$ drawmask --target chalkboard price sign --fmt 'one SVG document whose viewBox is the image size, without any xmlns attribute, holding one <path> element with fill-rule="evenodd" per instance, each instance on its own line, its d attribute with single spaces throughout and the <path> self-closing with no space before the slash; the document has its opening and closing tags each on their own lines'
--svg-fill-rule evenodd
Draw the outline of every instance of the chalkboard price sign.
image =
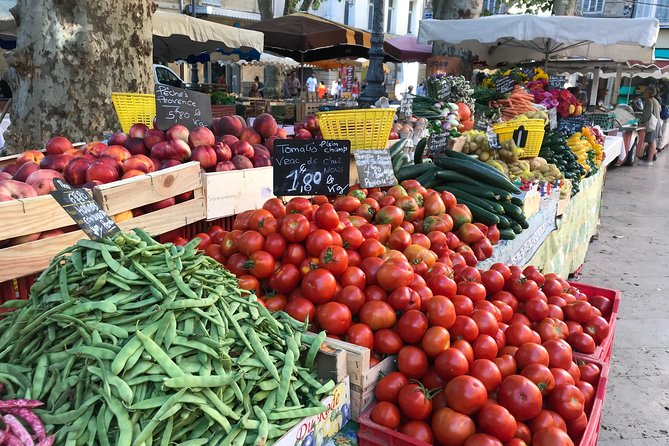
<svg viewBox="0 0 669 446">
<path fill-rule="evenodd" d="M 406 97 L 401 100 L 400 105 L 398 112 L 398 115 L 400 119 L 406 119 L 411 117 L 413 113 L 412 108 L 413 99 L 411 98 Z"/>
<path fill-rule="evenodd" d="M 274 195 L 283 196 L 318 195 L 318 194 L 335 195 L 348 193 L 349 183 L 350 153 L 350 141 L 346 140 L 275 140 L 274 149 L 273 167 Z"/>
<path fill-rule="evenodd" d="M 446 133 L 440 134 L 434 134 L 430 137 L 428 145 L 428 153 L 431 155 L 435 155 L 444 153 L 445 149 L 449 148 L 450 135 Z"/>
<path fill-rule="evenodd" d="M 120 229 L 111 218 L 93 199 L 89 193 L 84 189 L 75 189 L 70 185 L 61 179 L 56 178 L 52 179 L 57 190 L 50 193 L 54 198 L 81 228 L 92 240 L 96 240 L 110 236 L 120 231 Z"/>
<path fill-rule="evenodd" d="M 373 150 L 358 150 L 354 152 L 355 161 L 358 172 L 361 187 L 366 188 L 377 187 L 394 186 L 396 182 L 391 159 L 387 150 L 383 149 L 375 149 Z"/>
<path fill-rule="evenodd" d="M 515 85 L 515 81 L 511 77 L 507 76 L 503 76 L 495 79 L 495 88 L 497 92 L 501 94 L 505 94 L 512 91 Z"/>
<path fill-rule="evenodd" d="M 557 75 L 550 75 L 548 79 L 548 87 L 550 90 L 555 89 L 561 89 L 563 88 L 566 81 L 566 77 L 565 76 Z"/>
<path fill-rule="evenodd" d="M 206 94 L 161 84 L 155 84 L 156 110 L 157 127 L 164 130 L 175 124 L 180 124 L 185 126 L 190 130 L 200 126 L 210 126 L 213 120 L 212 116 L 210 96 Z"/>
</svg>

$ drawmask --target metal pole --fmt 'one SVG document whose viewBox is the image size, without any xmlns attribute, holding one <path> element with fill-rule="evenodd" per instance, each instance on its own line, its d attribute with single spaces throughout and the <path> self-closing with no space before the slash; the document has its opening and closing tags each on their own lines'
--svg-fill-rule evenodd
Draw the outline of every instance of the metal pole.
<svg viewBox="0 0 669 446">
<path fill-rule="evenodd" d="M 191 69 L 192 70 L 191 77 L 192 77 L 191 82 L 196 85 L 199 81 L 198 66 L 197 62 L 196 62 L 192 64 Z M 196 18 L 196 0 L 191 0 L 191 15 Z"/>
<path fill-rule="evenodd" d="M 387 95 L 383 84 L 384 78 L 383 61 L 385 53 L 383 49 L 384 35 L 384 19 L 385 15 L 384 8 L 384 0 L 374 0 L 373 5 L 373 22 L 371 42 L 371 47 L 369 51 L 369 59 L 370 61 L 366 78 L 367 85 L 358 102 L 361 108 L 368 108 L 374 105 L 379 98 Z"/>
</svg>

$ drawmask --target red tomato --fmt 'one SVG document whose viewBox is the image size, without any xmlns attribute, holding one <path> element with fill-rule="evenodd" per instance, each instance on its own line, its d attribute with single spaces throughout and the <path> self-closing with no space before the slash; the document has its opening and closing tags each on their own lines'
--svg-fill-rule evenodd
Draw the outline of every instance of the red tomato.
<svg viewBox="0 0 669 446">
<path fill-rule="evenodd" d="M 236 253 L 229 257 L 226 263 L 225 267 L 232 273 L 239 277 L 240 276 L 247 274 L 248 270 L 246 265 L 248 260 L 248 257 L 240 253 Z"/>
<path fill-rule="evenodd" d="M 268 211 L 264 209 L 259 209 L 254 211 L 250 216 L 248 222 L 248 229 L 257 231 L 258 232 L 265 236 L 269 235 L 268 234 L 277 232 L 278 228 L 278 223 L 275 217 Z"/>
<path fill-rule="evenodd" d="M 568 327 L 565 331 L 566 325 L 560 321 L 550 318 L 546 318 L 539 323 L 535 328 L 537 332 L 540 336 L 543 342 L 552 339 L 566 339 L 568 333 Z"/>
<path fill-rule="evenodd" d="M 286 242 L 282 235 L 275 233 L 271 233 L 266 236 L 264 244 L 262 249 L 267 252 L 271 254 L 275 259 L 279 259 L 285 254 L 286 250 Z"/>
<path fill-rule="evenodd" d="M 385 206 L 380 209 L 376 214 L 374 219 L 377 224 L 389 224 L 393 227 L 396 227 L 400 225 L 404 219 L 404 211 L 400 207 L 396 206 Z"/>
<path fill-rule="evenodd" d="M 536 297 L 539 290 L 537 283 L 530 279 L 523 277 L 521 277 L 511 283 L 511 287 L 510 291 L 521 301 L 526 301 L 535 297 Z"/>
<path fill-rule="evenodd" d="M 302 197 L 295 197 L 290 200 L 286 205 L 286 214 L 301 214 L 305 216 L 309 220 L 311 220 L 313 211 L 311 202 L 307 199 Z"/>
<path fill-rule="evenodd" d="M 314 216 L 315 221 L 319 228 L 327 230 L 334 230 L 340 224 L 340 219 L 333 205 L 329 203 L 325 203 L 320 205 Z"/>
<path fill-rule="evenodd" d="M 503 290 L 504 284 L 504 276 L 498 270 L 491 269 L 481 274 L 481 282 L 484 286 L 487 292 L 487 296 L 491 296 Z"/>
<path fill-rule="evenodd" d="M 517 422 L 506 408 L 496 403 L 490 403 L 483 406 L 478 415 L 478 426 L 481 432 L 497 437 L 501 441 L 508 441 L 514 438 L 517 428 Z"/>
<path fill-rule="evenodd" d="M 364 238 L 360 230 L 352 226 L 344 228 L 340 233 L 343 241 L 343 247 L 347 249 L 356 249 L 360 247 L 364 241 Z"/>
<path fill-rule="evenodd" d="M 317 269 L 309 272 L 302 280 L 301 289 L 305 297 L 310 300 L 315 304 L 318 304 L 328 302 L 335 296 L 336 290 L 336 279 L 329 271 L 322 269 Z"/>
<path fill-rule="evenodd" d="M 441 378 L 448 381 L 458 376 L 465 375 L 469 369 L 469 364 L 466 356 L 459 350 L 451 347 L 445 350 L 438 355 L 435 360 L 434 365 L 435 370 Z"/>
<path fill-rule="evenodd" d="M 268 310 L 273 311 L 280 311 L 284 310 L 288 302 L 285 296 L 281 295 L 275 295 L 270 297 L 265 300 L 265 305 Z"/>
<path fill-rule="evenodd" d="M 285 253 L 282 258 L 282 264 L 292 264 L 298 266 L 307 258 L 307 254 L 305 249 L 303 245 L 298 243 L 292 243 L 287 245 Z"/>
<path fill-rule="evenodd" d="M 469 281 L 462 281 L 457 284 L 457 289 L 456 293 L 459 295 L 463 295 L 468 297 L 474 302 L 484 300 L 486 296 L 486 289 L 483 284 L 477 282 Z"/>
<path fill-rule="evenodd" d="M 238 278 L 239 282 L 239 286 L 241 289 L 250 291 L 258 296 L 260 295 L 260 285 L 258 281 L 254 276 L 248 275 L 242 275 Z"/>
<path fill-rule="evenodd" d="M 592 337 L 598 345 L 602 343 L 605 340 L 609 333 L 610 327 L 608 322 L 601 316 L 592 316 L 583 326 L 583 331 Z"/>
<path fill-rule="evenodd" d="M 479 331 L 478 327 L 473 319 L 469 317 L 465 316 L 457 316 L 454 324 L 449 330 L 453 339 L 463 339 L 468 342 L 473 342 L 479 335 Z"/>
<path fill-rule="evenodd" d="M 399 410 L 396 405 L 386 401 L 382 401 L 375 405 L 370 415 L 371 420 L 378 424 L 393 430 L 397 429 L 400 423 L 401 416 Z"/>
<path fill-rule="evenodd" d="M 275 268 L 275 264 L 274 257 L 265 251 L 257 251 L 250 254 L 249 259 L 245 265 L 249 272 L 258 279 L 262 279 L 270 277 L 273 273 Z"/>
<path fill-rule="evenodd" d="M 450 346 L 450 335 L 447 329 L 440 326 L 432 326 L 425 331 L 421 341 L 421 347 L 430 358 L 435 358 L 443 351 L 447 350 Z"/>
<path fill-rule="evenodd" d="M 403 251 L 411 245 L 411 234 L 402 229 L 393 231 L 389 237 L 388 242 L 388 246 L 392 249 Z"/>
<path fill-rule="evenodd" d="M 579 417 L 566 423 L 567 425 L 567 433 L 572 440 L 578 441 L 581 439 L 587 427 L 588 422 L 588 418 L 584 412 Z"/>
<path fill-rule="evenodd" d="M 364 273 L 366 277 L 366 282 L 368 286 L 377 284 L 377 274 L 379 269 L 384 262 L 381 258 L 375 257 L 367 257 L 362 260 L 360 266 Z"/>
<path fill-rule="evenodd" d="M 358 250 L 359 253 L 362 258 L 376 257 L 380 257 L 385 253 L 386 249 L 382 243 L 377 240 L 372 238 L 367 238 L 362 244 Z"/>
<path fill-rule="evenodd" d="M 210 244 L 204 248 L 205 254 L 210 257 L 217 261 L 218 263 L 225 264 L 226 259 L 222 252 L 222 247 L 218 244 Z"/>
<path fill-rule="evenodd" d="M 428 328 L 428 318 L 423 313 L 418 310 L 408 310 L 400 318 L 398 322 L 397 329 L 403 341 L 408 344 L 415 344 L 420 342 Z"/>
<path fill-rule="evenodd" d="M 461 375 L 450 380 L 444 389 L 447 403 L 450 408 L 466 415 L 473 415 L 479 411 L 487 401 L 487 392 L 486 388 L 482 382 L 474 377 L 466 375 Z"/>
<path fill-rule="evenodd" d="M 468 438 L 465 442 L 463 446 L 503 446 L 502 442 L 495 437 L 490 435 L 485 434 L 477 433 Z"/>
<path fill-rule="evenodd" d="M 388 298 L 387 292 L 377 285 L 372 285 L 364 288 L 365 300 L 366 302 L 373 301 L 380 301 L 387 302 Z"/>
<path fill-rule="evenodd" d="M 394 326 L 396 322 L 396 316 L 394 311 L 390 305 L 385 302 L 379 301 L 369 301 L 364 304 L 359 313 L 359 318 L 361 322 L 369 326 L 374 331 L 384 328 L 390 328 Z"/>
<path fill-rule="evenodd" d="M 497 389 L 497 388 L 502 381 L 502 376 L 500 371 L 496 364 L 492 360 L 484 359 L 476 359 L 469 367 L 469 374 L 481 381 L 489 393 Z"/>
<path fill-rule="evenodd" d="M 475 433 L 475 425 L 473 420 L 469 417 L 453 410 L 449 408 L 440 408 L 434 412 L 431 422 L 435 439 L 443 446 L 459 446 L 463 445 L 465 441 Z"/>
<path fill-rule="evenodd" d="M 332 234 L 328 231 L 321 229 L 316 229 L 307 236 L 306 241 L 306 250 L 309 255 L 314 257 L 318 257 L 321 252 L 325 249 L 333 244 Z"/>
<path fill-rule="evenodd" d="M 200 239 L 200 243 L 195 247 L 199 250 L 203 250 L 213 242 L 212 238 L 209 234 L 205 233 L 198 233 L 193 236 L 193 239 L 197 239 L 196 238 Z"/>
<path fill-rule="evenodd" d="M 402 433 L 423 443 L 431 444 L 434 442 L 434 438 L 432 430 L 429 424 L 425 422 L 421 421 L 409 421 L 401 426 L 399 430 Z"/>
<path fill-rule="evenodd" d="M 591 296 L 588 300 L 591 305 L 596 308 L 600 310 L 600 311 L 604 317 L 609 318 L 612 312 L 613 304 L 612 300 L 600 295 L 596 295 L 595 296 Z"/>
<path fill-rule="evenodd" d="M 547 350 L 541 345 L 529 342 L 520 346 L 516 352 L 514 357 L 516 360 L 518 368 L 522 370 L 530 364 L 539 364 L 548 367 L 549 363 L 549 355 Z"/>
<path fill-rule="evenodd" d="M 567 370 L 560 368 L 549 368 L 554 378 L 556 386 L 564 384 L 573 385 L 576 383 L 573 377 Z"/>
<path fill-rule="evenodd" d="M 548 400 L 551 408 L 559 414 L 567 421 L 573 420 L 579 417 L 584 410 L 585 406 L 585 399 L 579 388 L 573 385 L 564 384 L 560 385 L 557 385 L 550 394 Z"/>
<path fill-rule="evenodd" d="M 343 287 L 340 293 L 336 296 L 335 301 L 346 305 L 354 316 L 358 314 L 365 302 L 365 295 L 363 291 L 359 288 L 351 285 L 346 285 L 348 286 Z"/>
<path fill-rule="evenodd" d="M 454 306 L 455 311 L 456 315 L 469 316 L 473 313 L 474 309 L 474 304 L 469 297 L 460 295 L 455 295 L 451 300 Z"/>
<path fill-rule="evenodd" d="M 554 426 L 551 426 L 540 430 L 533 435 L 532 440 L 532 446 L 574 446 L 573 442 L 570 438 L 567 433 Z"/>
<path fill-rule="evenodd" d="M 549 313 L 549 308 L 547 303 L 539 298 L 532 298 L 525 303 L 524 310 L 526 316 L 533 322 L 538 322 L 548 317 Z"/>
<path fill-rule="evenodd" d="M 585 381 L 593 385 L 597 385 L 601 371 L 597 365 L 593 363 L 586 363 L 578 366 L 581 374 L 581 380 Z"/>
<path fill-rule="evenodd" d="M 499 388 L 497 398 L 499 403 L 508 409 L 511 414 L 518 420 L 523 421 L 531 419 L 538 415 L 542 408 L 542 396 L 540 390 L 533 382 L 521 375 L 512 375 L 505 378 Z"/>
<path fill-rule="evenodd" d="M 544 396 L 548 395 L 553 389 L 555 386 L 555 379 L 549 368 L 540 364 L 530 364 L 522 368 L 521 374 L 536 384 Z"/>
<path fill-rule="evenodd" d="M 308 219 L 304 215 L 298 214 L 290 214 L 285 216 L 281 222 L 280 231 L 282 234 L 288 243 L 299 243 L 305 240 L 309 234 L 310 227 Z"/>
<path fill-rule="evenodd" d="M 336 276 L 342 275 L 348 267 L 348 256 L 344 248 L 337 246 L 329 246 L 320 252 L 319 259 L 322 266 Z"/>
<path fill-rule="evenodd" d="M 240 253 L 244 254 L 248 256 L 254 252 L 262 250 L 264 245 L 265 241 L 264 237 L 258 232 L 254 230 L 246 230 L 237 240 L 237 247 Z"/>
<path fill-rule="evenodd" d="M 362 259 L 358 252 L 350 249 L 347 251 L 349 266 L 352 266 L 359 267 L 362 261 Z"/>
<path fill-rule="evenodd" d="M 426 280 L 427 285 L 435 295 L 442 295 L 448 298 L 453 298 L 456 294 L 457 286 L 454 280 L 444 275 L 433 275 Z"/>
<path fill-rule="evenodd" d="M 298 267 L 298 269 L 302 278 L 304 278 L 310 271 L 318 269 L 320 266 L 320 262 L 318 258 L 314 257 L 307 257 Z"/>
<path fill-rule="evenodd" d="M 570 334 L 567 340 L 569 344 L 575 351 L 586 354 L 591 354 L 595 352 L 596 348 L 595 340 L 588 334 L 575 332 L 575 333 Z"/>
<path fill-rule="evenodd" d="M 290 300 L 289 300 L 284 310 L 292 317 L 300 322 L 304 322 L 307 318 L 310 322 L 315 320 L 316 310 L 313 303 L 309 300 L 305 298 L 301 297 L 296 297 Z"/>
<path fill-rule="evenodd" d="M 517 365 L 514 357 L 508 354 L 503 354 L 492 360 L 498 367 L 501 373 L 503 378 L 505 378 L 509 376 L 517 373 Z"/>
<path fill-rule="evenodd" d="M 376 385 L 374 392 L 377 401 L 386 401 L 395 404 L 399 404 L 399 395 L 401 388 L 409 384 L 408 378 L 400 372 L 394 371 L 380 379 Z"/>
<path fill-rule="evenodd" d="M 499 328 L 499 325 L 496 318 L 493 313 L 483 310 L 475 310 L 470 316 L 472 320 L 476 323 L 478 330 L 479 334 L 486 334 L 490 336 L 495 336 Z"/>
<path fill-rule="evenodd" d="M 345 341 L 361 346 L 366 347 L 372 350 L 373 348 L 374 335 L 372 331 L 368 326 L 364 324 L 358 323 L 350 326 L 346 332 Z"/>
<path fill-rule="evenodd" d="M 319 326 L 327 332 L 339 336 L 345 334 L 351 325 L 352 317 L 350 310 L 347 306 L 336 302 L 328 302 L 321 305 L 317 308 L 316 316 Z"/>
<path fill-rule="evenodd" d="M 497 355 L 498 351 L 498 347 L 495 339 L 488 335 L 483 334 L 478 336 L 472 344 L 473 353 L 475 359 L 486 359 L 493 360 Z"/>
<path fill-rule="evenodd" d="M 582 324 L 585 323 L 593 317 L 593 309 L 592 305 L 587 302 L 583 301 L 577 301 L 570 303 L 563 308 L 563 309 L 566 318 L 577 322 Z"/>
<path fill-rule="evenodd" d="M 233 230 L 239 230 L 244 231 L 248 229 L 248 223 L 250 216 L 255 210 L 247 210 L 237 215 L 233 224 Z"/>
<path fill-rule="evenodd" d="M 408 286 L 412 283 L 414 275 L 413 269 L 409 263 L 405 261 L 397 259 L 390 259 L 385 261 L 378 270 L 376 275 L 376 279 L 379 285 L 387 291 L 392 291 L 402 286 Z"/>
<path fill-rule="evenodd" d="M 572 363 L 569 369 L 567 370 L 569 374 L 573 377 L 574 381 L 576 382 L 580 380 L 580 370 L 577 365 L 576 362 L 572 362 Z"/>
<path fill-rule="evenodd" d="M 568 343 L 562 340 L 550 340 L 541 344 L 545 347 L 549 354 L 550 360 L 549 368 L 562 368 L 567 370 L 571 367 L 572 361 L 572 348 Z"/>
<path fill-rule="evenodd" d="M 286 208 L 281 199 L 277 198 L 273 198 L 268 200 L 264 203 L 263 208 L 267 210 L 277 219 L 283 218 L 286 214 Z"/>
<path fill-rule="evenodd" d="M 593 385 L 585 381 L 578 381 L 575 385 L 581 392 L 583 394 L 584 398 L 585 411 L 590 411 L 594 402 L 595 396 L 595 389 Z"/>
<path fill-rule="evenodd" d="M 419 294 L 415 291 L 407 286 L 403 286 L 396 289 L 389 294 L 387 302 L 397 311 L 420 310 L 421 306 L 421 302 Z"/>
<path fill-rule="evenodd" d="M 374 348 L 376 352 L 383 354 L 397 354 L 404 344 L 400 336 L 394 331 L 388 328 L 384 328 L 375 332 L 374 337 Z"/>
<path fill-rule="evenodd" d="M 412 346 L 404 346 L 399 351 L 397 356 L 398 370 L 411 379 L 419 379 L 427 373 L 428 365 L 428 358 L 424 351 L 419 348 Z"/>
<path fill-rule="evenodd" d="M 427 390 L 421 385 L 414 383 L 410 383 L 401 387 L 399 394 L 399 404 L 402 414 L 411 420 L 420 421 L 424 420 L 429 417 L 432 411 L 432 402 L 427 394 Z"/>
<path fill-rule="evenodd" d="M 529 342 L 533 342 L 539 338 L 540 343 L 540 337 L 530 328 L 527 325 L 515 323 L 510 325 L 505 332 L 507 339 L 507 344 L 513 346 L 519 347 L 524 344 Z"/>
</svg>

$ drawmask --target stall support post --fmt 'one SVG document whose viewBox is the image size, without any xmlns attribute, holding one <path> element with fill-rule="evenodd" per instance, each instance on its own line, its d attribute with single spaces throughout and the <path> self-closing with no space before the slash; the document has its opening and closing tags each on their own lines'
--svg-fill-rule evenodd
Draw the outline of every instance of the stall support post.
<svg viewBox="0 0 669 446">
<path fill-rule="evenodd" d="M 367 85 L 358 102 L 362 108 L 368 108 L 374 105 L 378 99 L 386 95 L 385 88 L 383 84 L 384 76 L 383 64 L 384 52 L 383 48 L 384 36 L 384 0 L 374 0 L 373 5 L 373 22 L 371 42 L 371 47 L 369 51 L 369 56 L 370 62 L 366 78 Z"/>
<path fill-rule="evenodd" d="M 601 70 L 599 67 L 595 67 L 593 74 L 593 79 L 591 87 L 590 95 L 589 100 L 589 105 L 593 107 L 597 105 L 597 98 L 599 86 L 600 74 Z"/>
<path fill-rule="evenodd" d="M 618 63 L 616 66 L 616 75 L 614 85 L 613 87 L 612 102 L 611 106 L 616 107 L 618 103 L 619 92 L 621 87 L 622 73 L 622 64 Z"/>
</svg>

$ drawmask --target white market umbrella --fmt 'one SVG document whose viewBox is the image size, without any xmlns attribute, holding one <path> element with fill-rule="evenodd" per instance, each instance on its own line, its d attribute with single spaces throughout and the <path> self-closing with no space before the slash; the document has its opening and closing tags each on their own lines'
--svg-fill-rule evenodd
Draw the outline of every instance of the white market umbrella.
<svg viewBox="0 0 669 446">
<path fill-rule="evenodd" d="M 633 59 L 648 63 L 653 59 L 653 49 L 659 33 L 659 22 L 653 18 L 620 19 L 610 18 L 591 18 L 571 16 L 539 16 L 523 14 L 524 15 L 495 15 L 477 19 L 455 20 L 421 20 L 418 38 L 418 43 L 432 43 L 436 41 L 442 41 L 457 48 L 470 51 L 491 66 L 504 62 L 513 63 L 529 60 L 547 60 L 553 57 L 581 56 L 590 59 L 608 59 L 614 61 L 625 62 Z"/>
</svg>

